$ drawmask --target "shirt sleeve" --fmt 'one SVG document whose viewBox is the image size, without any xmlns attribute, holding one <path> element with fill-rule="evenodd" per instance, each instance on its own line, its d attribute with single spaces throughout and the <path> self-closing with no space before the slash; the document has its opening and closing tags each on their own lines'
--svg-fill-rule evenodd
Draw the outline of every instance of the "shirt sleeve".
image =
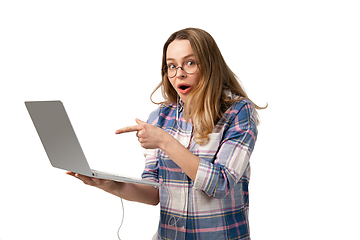
<svg viewBox="0 0 360 240">
<path fill-rule="evenodd" d="M 158 151 L 158 149 L 146 149 L 144 150 L 145 162 L 145 167 L 143 172 L 141 176 L 144 179 L 150 180 L 155 182 L 159 182 L 159 174 L 158 159 L 157 155 Z M 147 123 L 154 125 L 156 125 L 158 119 L 159 113 L 159 109 L 158 109 L 153 112 L 150 115 L 147 121 Z"/>
<path fill-rule="evenodd" d="M 215 152 L 214 157 L 199 154 L 200 162 L 194 184 L 194 188 L 207 194 L 208 196 L 220 199 L 225 197 L 235 186 L 239 181 L 243 175 L 245 170 L 248 166 L 250 157 L 256 141 L 257 132 L 255 116 L 255 110 L 252 104 L 248 101 L 241 100 L 231 111 L 231 114 L 228 123 L 228 128 L 224 130 L 222 139 L 217 140 L 216 134 L 213 140 L 211 137 L 210 140 L 204 147 L 205 149 L 209 144 L 213 149 L 207 149 L 208 153 Z M 214 151 L 214 143 L 211 141 L 217 141 L 218 149 Z"/>
</svg>

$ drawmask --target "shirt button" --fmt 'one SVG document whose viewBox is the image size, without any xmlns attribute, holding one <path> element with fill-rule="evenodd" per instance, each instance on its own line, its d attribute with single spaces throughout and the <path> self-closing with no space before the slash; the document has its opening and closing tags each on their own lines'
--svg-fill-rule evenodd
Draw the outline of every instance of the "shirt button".
<svg viewBox="0 0 360 240">
<path fill-rule="evenodd" d="M 183 226 L 180 228 L 183 230 L 186 228 Z"/>
</svg>

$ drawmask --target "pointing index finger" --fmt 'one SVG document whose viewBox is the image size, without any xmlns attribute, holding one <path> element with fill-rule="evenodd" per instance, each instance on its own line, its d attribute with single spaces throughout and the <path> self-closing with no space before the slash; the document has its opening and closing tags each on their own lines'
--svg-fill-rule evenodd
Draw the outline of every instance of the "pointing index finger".
<svg viewBox="0 0 360 240">
<path fill-rule="evenodd" d="M 114 133 L 119 134 L 129 132 L 139 131 L 142 128 L 138 125 L 133 125 L 135 126 L 130 126 L 116 130 L 116 132 Z"/>
</svg>

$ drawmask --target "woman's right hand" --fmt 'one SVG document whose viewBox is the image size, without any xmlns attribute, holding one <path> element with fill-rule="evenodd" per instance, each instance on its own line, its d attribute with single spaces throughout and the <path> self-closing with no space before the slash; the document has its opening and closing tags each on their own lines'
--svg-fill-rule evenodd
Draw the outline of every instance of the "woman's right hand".
<svg viewBox="0 0 360 240">
<path fill-rule="evenodd" d="M 77 173 L 69 172 L 65 173 L 81 180 L 84 184 L 96 187 L 114 195 L 120 197 L 119 192 L 122 198 L 131 201 L 135 201 L 147 204 L 153 205 L 157 205 L 159 202 L 159 194 L 158 190 L 151 186 L 147 185 L 131 183 L 127 183 L 119 182 L 108 180 L 101 179 L 85 176 Z"/>
<path fill-rule="evenodd" d="M 66 174 L 70 175 L 82 181 L 83 181 L 84 184 L 96 187 L 108 192 L 112 191 L 113 183 L 111 183 L 111 180 L 100 179 L 96 178 L 90 177 L 76 173 L 72 172 L 66 172 Z"/>
</svg>

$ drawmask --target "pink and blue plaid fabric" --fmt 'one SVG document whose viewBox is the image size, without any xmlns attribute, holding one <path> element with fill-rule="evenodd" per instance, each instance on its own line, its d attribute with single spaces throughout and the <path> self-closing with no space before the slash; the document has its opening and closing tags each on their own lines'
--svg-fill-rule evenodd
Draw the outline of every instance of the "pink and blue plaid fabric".
<svg viewBox="0 0 360 240">
<path fill-rule="evenodd" d="M 165 130 L 193 153 L 200 158 L 200 163 L 195 181 L 191 180 L 161 149 L 145 150 L 146 163 L 142 177 L 164 184 L 159 188 L 160 204 L 160 221 L 156 239 L 177 240 L 188 239 L 207 240 L 214 239 L 218 240 L 237 239 L 250 240 L 248 214 L 249 204 L 248 187 L 250 176 L 250 168 L 249 159 L 255 145 L 257 134 L 255 110 L 251 102 L 247 100 L 237 100 L 226 112 L 216 126 L 207 144 L 203 146 L 196 144 L 192 139 L 193 124 L 185 122 L 183 117 L 182 104 L 162 105 L 150 115 L 148 122 Z"/>
</svg>

